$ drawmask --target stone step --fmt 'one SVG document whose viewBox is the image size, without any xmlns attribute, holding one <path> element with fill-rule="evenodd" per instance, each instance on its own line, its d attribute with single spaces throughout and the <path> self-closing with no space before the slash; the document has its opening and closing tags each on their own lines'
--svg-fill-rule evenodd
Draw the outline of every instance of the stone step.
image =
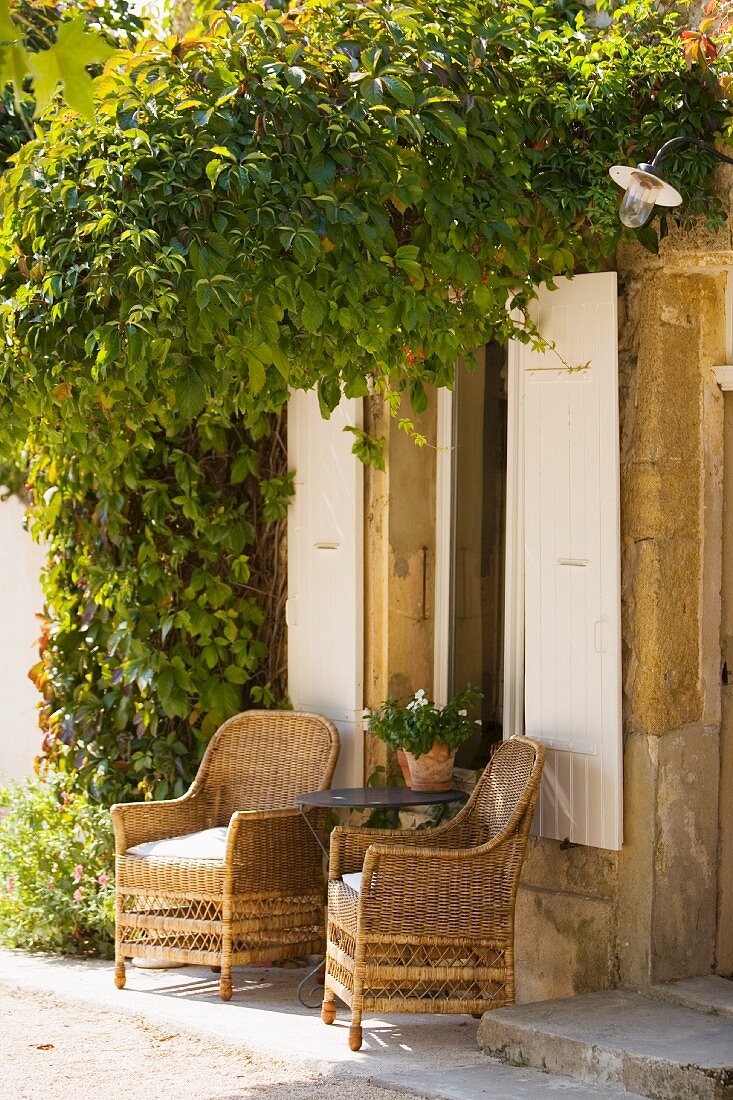
<svg viewBox="0 0 733 1100">
<path fill-rule="evenodd" d="M 598 1085 L 617 1087 L 658 1100 L 733 1100 L 733 1019 L 617 989 L 567 999 L 503 1008 L 485 1014 L 478 1028 L 478 1043 L 485 1052 L 516 1065 L 524 1065 Z"/>
<path fill-rule="evenodd" d="M 651 996 L 713 1015 L 733 1017 L 733 980 L 713 975 L 658 984 L 649 990 Z"/>
</svg>

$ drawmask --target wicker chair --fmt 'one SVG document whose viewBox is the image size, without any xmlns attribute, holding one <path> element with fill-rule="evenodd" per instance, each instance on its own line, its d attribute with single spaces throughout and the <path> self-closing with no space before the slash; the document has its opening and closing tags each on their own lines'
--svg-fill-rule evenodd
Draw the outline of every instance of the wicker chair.
<svg viewBox="0 0 733 1100">
<path fill-rule="evenodd" d="M 220 995 L 226 1001 L 232 996 L 231 966 L 318 952 L 325 948 L 323 854 L 293 800 L 298 793 L 329 787 L 340 747 L 337 728 L 321 715 L 281 711 L 250 711 L 231 718 L 220 727 L 207 749 L 194 782 L 186 795 L 176 800 L 116 805 L 111 810 L 116 846 L 116 887 L 115 984 L 125 987 L 125 958 L 145 958 L 201 964 L 221 968 Z M 325 829 L 324 811 L 315 811 L 310 823 Z M 197 834 L 197 855 L 190 856 L 192 834 Z"/>
<path fill-rule="evenodd" d="M 526 737 L 512 737 L 497 749 L 469 800 L 453 820 L 427 831 L 337 828 L 331 833 L 326 971 L 322 1019 L 327 1024 L 334 1023 L 336 995 L 351 1008 L 350 1048 L 361 1049 L 363 1012 L 465 1013 L 474 1015 L 514 1002 L 514 919 L 515 901 L 541 776 L 544 748 Z"/>
</svg>

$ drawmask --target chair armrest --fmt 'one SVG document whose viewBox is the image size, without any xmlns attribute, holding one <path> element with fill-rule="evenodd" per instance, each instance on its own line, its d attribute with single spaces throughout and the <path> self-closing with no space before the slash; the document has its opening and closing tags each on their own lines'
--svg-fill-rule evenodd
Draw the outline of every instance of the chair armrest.
<svg viewBox="0 0 733 1100">
<path fill-rule="evenodd" d="M 275 810 L 235 812 L 230 819 L 224 865 L 236 891 L 237 885 L 245 886 L 248 891 L 265 893 L 284 889 L 291 894 L 310 893 L 324 888 L 323 860 L 325 855 L 299 808 L 284 808 Z M 307 811 L 310 824 L 323 841 L 326 831 L 327 811 L 315 809 Z"/>
<path fill-rule="evenodd" d="M 460 843 L 454 825 L 455 819 L 424 830 L 402 829 L 392 830 L 337 826 L 331 831 L 330 846 L 329 879 L 338 879 L 345 873 L 362 871 L 367 850 L 377 844 L 398 847 L 409 846 L 416 849 L 432 847 L 449 849 L 455 836 L 453 846 L 459 849 Z"/>
<path fill-rule="evenodd" d="M 114 831 L 116 854 L 121 855 L 128 849 L 140 843 L 165 839 L 198 831 L 206 827 L 206 801 L 201 797 L 202 789 L 193 787 L 178 799 L 146 802 L 116 804 L 111 807 L 110 812 Z"/>
</svg>

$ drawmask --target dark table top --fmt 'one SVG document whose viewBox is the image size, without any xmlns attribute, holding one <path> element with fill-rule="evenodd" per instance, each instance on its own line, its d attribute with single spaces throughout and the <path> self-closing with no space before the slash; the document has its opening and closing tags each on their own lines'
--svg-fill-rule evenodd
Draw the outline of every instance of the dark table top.
<svg viewBox="0 0 733 1100">
<path fill-rule="evenodd" d="M 418 791 L 405 787 L 368 787 L 325 790 L 304 793 L 297 795 L 295 800 L 298 805 L 334 808 L 344 807 L 355 808 L 401 808 L 426 805 L 445 804 L 467 799 L 466 792 L 456 789 L 445 791 Z"/>
</svg>

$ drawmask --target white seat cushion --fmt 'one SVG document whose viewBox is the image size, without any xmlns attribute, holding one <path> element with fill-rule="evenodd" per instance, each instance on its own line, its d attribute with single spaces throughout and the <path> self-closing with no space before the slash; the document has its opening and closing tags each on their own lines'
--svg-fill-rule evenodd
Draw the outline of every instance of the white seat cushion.
<svg viewBox="0 0 733 1100">
<path fill-rule="evenodd" d="M 226 846 L 227 826 L 221 826 L 194 833 L 156 841 L 141 843 L 127 850 L 126 855 L 133 856 L 201 860 L 224 860 Z"/>
<path fill-rule="evenodd" d="M 362 878 L 362 872 L 350 873 L 342 875 L 342 881 L 358 894 L 360 890 Z"/>
</svg>

